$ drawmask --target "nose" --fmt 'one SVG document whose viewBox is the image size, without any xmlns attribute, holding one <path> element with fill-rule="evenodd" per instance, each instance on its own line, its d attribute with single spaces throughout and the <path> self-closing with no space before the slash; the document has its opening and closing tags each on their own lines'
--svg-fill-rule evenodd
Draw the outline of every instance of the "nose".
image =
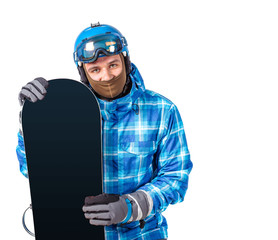
<svg viewBox="0 0 278 240">
<path fill-rule="evenodd" d="M 111 80 L 114 76 L 113 75 L 108 68 L 107 69 L 106 67 L 102 69 L 102 75 L 100 81 L 106 81 Z"/>
</svg>

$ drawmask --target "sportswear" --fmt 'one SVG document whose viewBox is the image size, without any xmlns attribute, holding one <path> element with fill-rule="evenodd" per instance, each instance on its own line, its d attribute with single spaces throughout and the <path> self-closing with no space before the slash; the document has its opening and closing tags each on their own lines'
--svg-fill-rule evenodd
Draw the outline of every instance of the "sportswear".
<svg viewBox="0 0 278 240">
<path fill-rule="evenodd" d="M 120 195 L 129 194 L 139 190 L 145 192 L 153 201 L 152 211 L 145 219 L 145 226 L 140 229 L 140 221 L 136 221 L 122 225 L 118 224 L 105 227 L 105 235 L 107 240 L 112 240 L 116 239 L 127 240 L 139 239 L 150 240 L 167 238 L 167 222 L 161 213 L 171 204 L 175 204 L 183 201 L 188 187 L 188 179 L 193 165 L 191 161 L 183 125 L 181 117 L 177 108 L 171 101 L 159 94 L 145 89 L 143 80 L 136 66 L 132 63 L 132 69 L 129 75 L 132 82 L 132 87 L 129 93 L 125 96 L 109 102 L 98 98 L 101 111 L 102 119 L 103 178 L 103 192 L 109 194 L 118 194 Z M 22 136 L 19 133 L 19 143 L 17 149 L 18 157 L 20 164 L 21 172 L 27 177 L 26 161 Z"/>
</svg>

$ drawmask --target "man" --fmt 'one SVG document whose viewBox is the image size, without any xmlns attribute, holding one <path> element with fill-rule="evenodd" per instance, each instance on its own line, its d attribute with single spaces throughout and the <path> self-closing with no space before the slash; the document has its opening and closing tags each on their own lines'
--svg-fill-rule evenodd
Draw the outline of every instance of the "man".
<svg viewBox="0 0 278 240">
<path fill-rule="evenodd" d="M 86 204 L 83 208 L 84 214 L 91 224 L 105 226 L 105 233 L 106 239 L 164 239 L 168 237 L 166 220 L 161 214 L 169 205 L 183 201 L 188 185 L 188 178 L 192 165 L 181 118 L 177 108 L 170 100 L 152 91 L 145 89 L 143 80 L 136 66 L 130 62 L 129 53 L 126 40 L 118 30 L 111 26 L 97 23 L 82 31 L 75 42 L 74 53 L 74 59 L 83 83 L 90 87 L 96 96 L 100 106 L 102 119 L 103 159 L 103 194 L 85 199 Z M 23 87 L 19 95 L 21 105 L 26 99 L 33 102 L 44 98 L 48 84 L 44 78 L 38 78 Z M 22 135 L 19 131 L 19 143 L 17 151 L 22 173 L 27 177 L 26 162 Z"/>
</svg>

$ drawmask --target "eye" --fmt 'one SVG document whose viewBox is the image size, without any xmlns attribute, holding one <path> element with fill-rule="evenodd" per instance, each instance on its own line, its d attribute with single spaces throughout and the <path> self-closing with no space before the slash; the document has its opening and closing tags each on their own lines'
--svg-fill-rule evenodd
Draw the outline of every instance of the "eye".
<svg viewBox="0 0 278 240">
<path fill-rule="evenodd" d="M 90 70 L 90 73 L 98 73 L 99 71 L 99 69 L 98 68 L 94 68 Z"/>
<path fill-rule="evenodd" d="M 119 65 L 115 64 L 112 64 L 111 63 L 110 68 L 115 68 Z"/>
</svg>

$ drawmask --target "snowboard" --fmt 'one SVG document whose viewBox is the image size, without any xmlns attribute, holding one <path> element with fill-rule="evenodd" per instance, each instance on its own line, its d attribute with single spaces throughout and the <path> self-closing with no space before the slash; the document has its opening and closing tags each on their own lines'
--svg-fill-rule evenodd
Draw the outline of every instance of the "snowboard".
<svg viewBox="0 0 278 240">
<path fill-rule="evenodd" d="M 82 209 L 84 202 L 86 196 L 95 196 L 102 193 L 102 160 L 101 137 L 101 117 L 98 103 L 95 96 L 87 86 L 80 82 L 69 79 L 55 79 L 49 81 L 49 85 L 45 98 L 34 103 L 25 100 L 22 111 L 22 122 L 24 143 L 26 155 L 33 214 L 35 236 L 36 240 L 59 240 L 63 239 L 72 240 L 80 239 L 81 240 L 104 240 L 104 227 L 91 225 L 88 219 L 85 218 Z"/>
</svg>

